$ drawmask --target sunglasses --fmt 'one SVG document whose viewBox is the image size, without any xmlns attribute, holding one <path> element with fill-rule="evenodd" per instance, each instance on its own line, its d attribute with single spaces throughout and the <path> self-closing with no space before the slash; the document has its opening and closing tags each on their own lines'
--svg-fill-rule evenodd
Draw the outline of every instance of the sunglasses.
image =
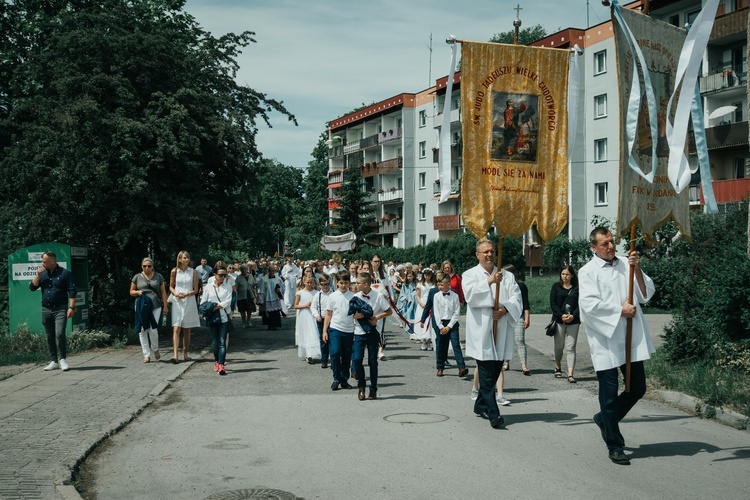
<svg viewBox="0 0 750 500">
<path fill-rule="evenodd" d="M 150 265 L 142 265 L 142 267 L 146 268 L 150 268 L 154 266 Z"/>
<path fill-rule="evenodd" d="M 226 278 L 227 276 L 227 274 L 217 274 L 216 276 L 219 278 Z"/>
</svg>

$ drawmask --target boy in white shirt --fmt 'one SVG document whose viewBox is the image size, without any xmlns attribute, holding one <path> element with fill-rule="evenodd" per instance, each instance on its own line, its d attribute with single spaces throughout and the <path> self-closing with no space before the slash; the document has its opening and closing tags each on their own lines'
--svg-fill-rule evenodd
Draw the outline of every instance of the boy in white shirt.
<svg viewBox="0 0 750 500">
<path fill-rule="evenodd" d="M 419 326 L 422 327 L 427 316 L 431 311 L 433 320 L 432 326 L 436 334 L 436 360 L 437 376 L 442 378 L 447 356 L 449 344 L 453 345 L 454 354 L 459 371 L 457 376 L 462 377 L 468 374 L 459 340 L 459 327 L 460 301 L 458 295 L 451 290 L 449 274 L 437 273 L 437 291 L 429 295 Z"/>
<path fill-rule="evenodd" d="M 329 353 L 333 378 L 331 388 L 334 392 L 340 387 L 346 389 L 352 388 L 348 382 L 354 333 L 354 320 L 353 315 L 349 315 L 349 302 L 354 295 L 349 289 L 350 281 L 349 273 L 344 272 L 338 275 L 337 290 L 328 297 L 322 335 L 323 341 L 329 344 Z"/>
<path fill-rule="evenodd" d="M 358 384 L 358 399 L 361 401 L 366 399 L 373 400 L 377 398 L 378 359 L 377 355 L 380 343 L 380 334 L 376 327 L 381 319 L 389 316 L 393 313 L 387 298 L 383 295 L 371 289 L 372 279 L 370 273 L 360 273 L 357 278 L 358 292 L 354 295 L 368 304 L 372 309 L 373 315 L 369 319 L 370 329 L 366 333 L 359 321 L 355 321 L 354 329 L 353 360 L 354 370 Z M 363 362 L 365 346 L 368 352 L 368 363 L 370 370 L 370 393 L 365 397 L 366 380 Z M 357 312 L 352 316 L 356 320 L 365 319 L 364 313 Z"/>
<path fill-rule="evenodd" d="M 330 294 L 330 278 L 324 273 L 319 280 L 320 290 L 315 293 L 311 304 L 311 311 L 316 321 L 319 333 L 322 363 L 320 368 L 327 369 L 329 361 L 329 344 L 323 341 L 323 334 L 324 318 L 326 314 L 327 307 Z"/>
</svg>

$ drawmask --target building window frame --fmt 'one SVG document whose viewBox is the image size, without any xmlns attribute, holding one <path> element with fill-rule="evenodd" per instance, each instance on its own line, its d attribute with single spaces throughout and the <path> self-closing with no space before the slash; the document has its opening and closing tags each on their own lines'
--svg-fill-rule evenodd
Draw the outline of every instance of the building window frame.
<svg viewBox="0 0 750 500">
<path fill-rule="evenodd" d="M 422 159 L 426 158 L 426 141 L 423 141 L 419 142 L 419 158 Z"/>
<path fill-rule="evenodd" d="M 603 74 L 607 72 L 607 52 L 605 48 L 604 50 L 596 52 L 593 56 L 594 60 L 594 76 L 598 75 Z"/>
<path fill-rule="evenodd" d="M 594 206 L 599 207 L 608 205 L 608 182 L 603 182 L 599 183 L 594 183 Z"/>
<path fill-rule="evenodd" d="M 419 237 L 419 242 L 420 246 L 426 246 L 427 242 L 427 235 L 425 234 L 420 234 Z"/>
<path fill-rule="evenodd" d="M 419 111 L 419 127 L 422 128 L 426 126 L 427 118 L 426 114 L 426 110 L 423 110 Z"/>
<path fill-rule="evenodd" d="M 594 97 L 594 119 L 598 119 L 603 118 L 607 116 L 607 93 L 601 94 Z"/>
<path fill-rule="evenodd" d="M 607 162 L 607 138 L 603 138 L 594 140 L 594 163 Z"/>
<path fill-rule="evenodd" d="M 426 189 L 426 172 L 420 172 L 418 175 L 418 185 L 420 190 Z"/>
<path fill-rule="evenodd" d="M 420 203 L 418 207 L 419 220 L 422 221 L 426 221 L 426 203 Z"/>
</svg>

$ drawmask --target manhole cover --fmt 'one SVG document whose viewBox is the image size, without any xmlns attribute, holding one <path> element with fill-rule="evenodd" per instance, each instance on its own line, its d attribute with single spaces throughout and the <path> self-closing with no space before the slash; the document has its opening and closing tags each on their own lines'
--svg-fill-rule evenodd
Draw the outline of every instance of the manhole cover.
<svg viewBox="0 0 750 500">
<path fill-rule="evenodd" d="M 205 499 L 208 500 L 233 500 L 256 499 L 281 500 L 298 500 L 296 496 L 291 493 L 280 490 L 272 489 L 244 489 L 240 490 L 236 490 L 213 494 Z"/>
<path fill-rule="evenodd" d="M 394 423 L 407 424 L 418 424 L 439 423 L 448 420 L 449 417 L 445 415 L 428 413 L 402 413 L 385 416 L 384 420 Z"/>
</svg>

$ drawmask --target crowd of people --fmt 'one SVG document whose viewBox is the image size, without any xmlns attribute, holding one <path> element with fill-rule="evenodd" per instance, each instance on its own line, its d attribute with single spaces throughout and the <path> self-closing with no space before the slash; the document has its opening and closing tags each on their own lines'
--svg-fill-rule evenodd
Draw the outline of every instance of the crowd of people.
<svg viewBox="0 0 750 500">
<path fill-rule="evenodd" d="M 496 268 L 494 244 L 482 239 L 476 245 L 477 265 L 459 275 L 449 260 L 438 264 L 384 262 L 377 253 L 368 260 L 331 259 L 300 262 L 287 255 L 283 262 L 270 258 L 230 263 L 218 261 L 211 267 L 204 257 L 194 268 L 189 252 L 179 252 L 166 280 L 155 268 L 152 258 L 143 258 L 140 271 L 131 278 L 130 294 L 135 300 L 135 327 L 140 339 L 144 364 L 160 358 L 158 332 L 159 320 L 172 326 L 172 363 L 178 363 L 182 332 L 182 359 L 188 362 L 191 331 L 204 321 L 210 332 L 216 373 L 225 375 L 229 334 L 236 328 L 232 318 L 238 318 L 243 328 L 253 327 L 252 316 L 257 311 L 261 324 L 274 331 L 282 326 L 281 318 L 295 311 L 295 341 L 300 359 L 332 371 L 331 390 L 352 388 L 348 380 L 355 379 L 359 401 L 377 399 L 378 362 L 386 358 L 385 321 L 391 321 L 416 343 L 415 348 L 435 352 L 436 377 L 443 377 L 451 349 L 461 378 L 469 374 L 459 336 L 459 315 L 465 305 L 465 354 L 476 361 L 472 394 L 475 414 L 489 420 L 494 429 L 505 423 L 498 409 L 511 403 L 503 394 L 504 375 L 516 350 L 523 375 L 530 376 L 524 335 L 531 322 L 528 291 L 515 267 Z M 643 362 L 654 350 L 639 304 L 644 303 L 654 294 L 654 284 L 640 269 L 637 251 L 617 258 L 611 232 L 598 227 L 589 235 L 594 258 L 580 270 L 580 280 L 573 268 L 565 265 L 549 293 L 554 325 L 554 377 L 563 379 L 562 360 L 565 351 L 567 380 L 574 384 L 578 329 L 584 323 L 599 384 L 600 411 L 593 418 L 607 446 L 612 463 L 629 464 L 618 424 L 645 392 Z M 42 289 L 43 321 L 52 360 L 45 370 L 67 369 L 64 327 L 75 306 L 76 289 L 67 271 L 58 266 L 53 252 L 45 252 L 42 265 L 29 290 Z M 625 322 L 632 321 L 631 390 L 618 394 L 618 370 L 625 372 Z M 634 275 L 636 304 L 627 301 L 627 269 Z M 365 350 L 370 378 L 365 372 Z"/>
</svg>

